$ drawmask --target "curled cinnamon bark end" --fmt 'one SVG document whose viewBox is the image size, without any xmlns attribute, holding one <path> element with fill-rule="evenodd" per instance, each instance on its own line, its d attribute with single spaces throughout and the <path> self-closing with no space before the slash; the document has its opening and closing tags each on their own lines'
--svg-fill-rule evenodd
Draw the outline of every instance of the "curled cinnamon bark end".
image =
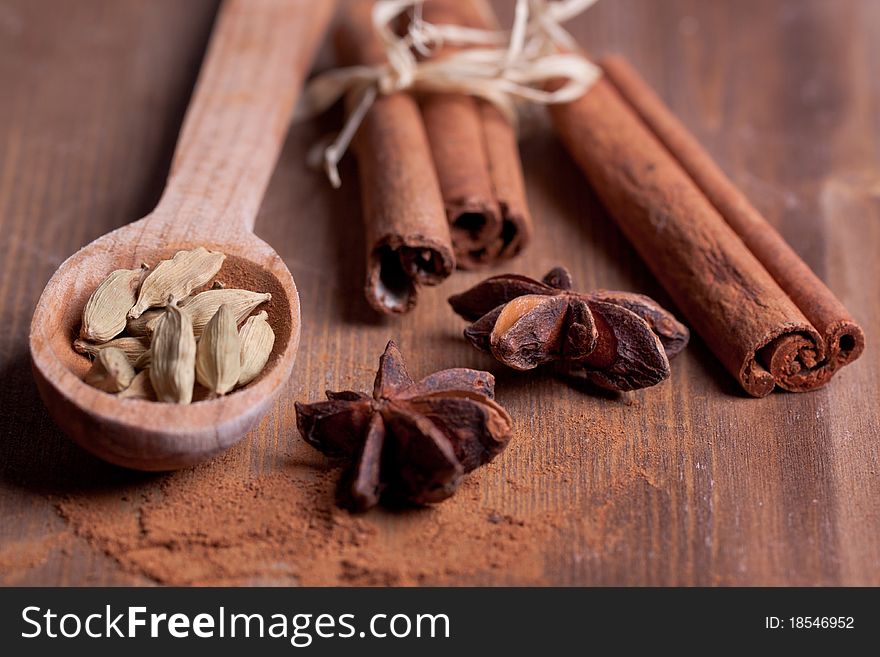
<svg viewBox="0 0 880 657">
<path fill-rule="evenodd" d="M 708 346 L 748 393 L 759 397 L 770 393 L 776 386 L 791 391 L 807 391 L 824 385 L 842 366 L 855 360 L 864 349 L 864 335 L 845 307 L 755 208 L 631 66 L 617 56 L 602 60 L 604 75 L 584 96 L 573 102 L 550 107 L 554 124 L 563 142 L 629 240 Z M 657 330 L 668 351 L 677 347 Z"/>
<path fill-rule="evenodd" d="M 501 262 L 515 257 L 529 244 L 533 236 L 533 221 L 528 204 L 516 130 L 497 108 L 485 102 L 479 104 L 484 130 L 486 147 L 490 168 L 490 175 L 495 195 L 501 213 L 501 230 L 498 241 L 500 248 L 496 257 L 490 264 Z"/>
<path fill-rule="evenodd" d="M 586 378 L 605 389 L 628 391 L 655 385 L 670 376 L 669 359 L 681 351 L 688 342 L 689 331 L 667 311 L 647 297 L 626 292 L 602 291 L 583 294 L 572 291 L 572 278 L 566 269 L 557 267 L 539 281 L 516 275 L 495 276 L 448 300 L 454 311 L 473 322 L 463 333 L 470 343 L 513 369 L 528 370 L 549 363 L 556 363 L 562 372 Z"/>
<path fill-rule="evenodd" d="M 502 245 L 499 238 L 502 231 L 501 211 L 493 192 L 487 155 L 484 145 L 485 140 L 477 99 L 459 94 L 429 94 L 421 99 L 420 106 L 440 187 L 458 267 L 468 269 L 489 265 L 498 255 Z"/>
<path fill-rule="evenodd" d="M 494 399 L 494 377 L 487 372 L 458 368 L 436 372 L 418 381 L 413 381 L 395 344 L 389 342 L 381 359 L 371 396 L 351 391 L 327 393 L 328 401 L 296 405 L 297 425 L 303 440 L 329 456 L 347 458 L 351 465 L 339 485 L 343 503 L 356 510 L 365 510 L 385 499 L 414 504 L 437 503 L 454 494 L 464 474 L 490 461 L 506 447 L 512 435 L 512 419 Z"/>
<path fill-rule="evenodd" d="M 447 200 L 445 206 L 456 257 L 457 266 L 462 269 L 475 269 L 490 265 L 497 257 L 502 246 L 500 240 L 496 239 L 501 230 L 501 220 L 498 211 L 488 203 L 481 201 L 451 201 Z"/>
<path fill-rule="evenodd" d="M 408 93 L 394 93 L 378 97 L 367 113 L 352 144 L 358 163 L 367 249 L 366 297 L 371 306 L 380 312 L 392 314 L 406 313 L 416 305 L 420 286 L 438 284 L 454 271 L 455 261 L 449 228 L 427 137 L 417 103 Z M 387 63 L 384 46 L 372 27 L 372 2 L 360 0 L 345 3 L 340 13 L 336 44 L 340 60 L 347 65 L 379 65 Z M 348 98 L 349 106 L 360 97 Z"/>
<path fill-rule="evenodd" d="M 409 312 L 417 304 L 419 287 L 436 285 L 450 275 L 454 269 L 454 260 L 449 245 L 437 241 L 433 244 L 416 236 L 398 234 L 389 236 L 377 244 L 370 253 L 365 293 L 368 301 L 373 308 L 383 313 L 396 314 Z"/>
<path fill-rule="evenodd" d="M 803 392 L 813 390 L 823 386 L 833 377 L 837 370 L 856 359 L 864 349 L 865 339 L 861 328 L 853 323 L 844 321 L 830 328 L 830 333 L 824 340 L 813 332 L 804 334 L 798 333 L 781 335 L 757 353 L 758 358 L 776 385 L 790 392 Z"/>
<path fill-rule="evenodd" d="M 532 222 L 526 199 L 522 168 L 515 129 L 499 110 L 485 101 L 461 94 L 427 94 L 421 98 L 420 105 L 443 198 L 454 247 L 457 266 L 463 269 L 482 268 L 517 255 L 532 238 Z M 432 0 L 423 5 L 423 18 L 430 23 L 489 29 L 487 17 L 472 0 Z M 432 55 L 440 58 L 454 50 L 448 45 Z"/>
</svg>

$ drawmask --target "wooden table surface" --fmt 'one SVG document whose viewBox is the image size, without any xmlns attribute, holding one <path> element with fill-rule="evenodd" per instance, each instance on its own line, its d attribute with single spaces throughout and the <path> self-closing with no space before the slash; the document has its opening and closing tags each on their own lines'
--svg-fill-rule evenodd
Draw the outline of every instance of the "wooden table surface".
<svg viewBox="0 0 880 657">
<path fill-rule="evenodd" d="M 101 234 L 147 213 L 157 200 L 216 8 L 213 1 L 1 0 L 0 5 L 0 465 L 0 584 L 63 585 L 180 582 L 143 569 L 107 541 L 97 542 L 59 513 L 59 499 L 87 505 L 95 495 L 122 506 L 134 495 L 156 495 L 181 479 L 215 478 L 221 470 L 252 478 L 295 467 L 302 481 L 323 477 L 331 465 L 300 441 L 294 426 L 293 401 L 318 399 L 325 388 L 369 388 L 377 357 L 388 338 L 398 339 L 416 374 L 456 365 L 492 369 L 498 377 L 498 397 L 516 420 L 516 438 L 496 462 L 470 476 L 465 495 L 448 503 L 460 513 L 503 514 L 525 528 L 516 539 L 534 544 L 517 563 L 486 559 L 487 567 L 456 571 L 457 549 L 500 550 L 490 533 L 456 532 L 453 525 L 423 556 L 435 564 L 421 582 L 614 585 L 880 585 L 880 169 L 880 3 L 873 0 L 605 0 L 570 25 L 591 52 L 624 52 L 757 205 L 864 325 L 868 346 L 864 356 L 818 392 L 747 399 L 698 338 L 673 364 L 673 377 L 659 386 L 617 398 L 569 388 L 547 375 L 502 373 L 460 338 L 461 325 L 444 300 L 478 280 L 479 274 L 459 274 L 424 295 L 414 314 L 387 320 L 371 314 L 361 294 L 364 261 L 355 165 L 346 162 L 343 189 L 335 192 L 303 163 L 307 149 L 334 121 L 294 126 L 261 210 L 256 231 L 279 251 L 294 274 L 303 300 L 303 340 L 289 392 L 260 427 L 223 458 L 184 474 L 147 477 L 105 465 L 71 444 L 47 417 L 31 377 L 26 337 L 32 311 L 46 280 L 69 254 Z M 538 113 L 524 122 L 521 145 L 538 236 L 529 250 L 505 269 L 537 276 L 559 263 L 569 266 L 580 286 L 636 290 L 669 302 L 612 223 Z M 389 541 L 417 520 L 410 514 L 376 511 L 360 519 L 380 541 Z M 319 577 L 313 583 L 345 581 L 331 570 Z M 558 518 L 553 533 L 538 525 L 540 518 Z M 496 5 L 509 17 L 510 2 Z"/>
</svg>

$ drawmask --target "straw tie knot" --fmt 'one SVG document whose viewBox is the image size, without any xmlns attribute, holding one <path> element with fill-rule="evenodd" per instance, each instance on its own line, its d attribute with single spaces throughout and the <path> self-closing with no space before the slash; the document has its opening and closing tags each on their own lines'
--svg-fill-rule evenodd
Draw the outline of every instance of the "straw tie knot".
<svg viewBox="0 0 880 657">
<path fill-rule="evenodd" d="M 460 93 L 483 99 L 498 108 L 512 123 L 516 122 L 515 101 L 545 104 L 571 102 L 584 94 L 601 75 L 600 69 L 580 54 L 575 54 L 576 43 L 561 24 L 594 4 L 598 0 L 517 0 L 514 23 L 510 32 L 479 29 L 455 25 L 436 25 L 424 21 L 421 14 L 423 0 L 378 0 L 372 10 L 373 28 L 384 45 L 387 63 L 376 66 L 355 66 L 336 69 L 318 76 L 307 87 L 296 116 L 298 120 L 318 115 L 345 95 L 352 94 L 356 101 L 339 135 L 328 145 L 321 143 L 309 161 L 321 162 L 333 186 L 341 186 L 338 164 L 377 97 L 404 91 L 424 93 Z M 391 28 L 400 16 L 411 9 L 412 16 L 405 34 L 399 35 Z M 436 58 L 435 50 L 446 44 L 464 47 L 453 53 Z M 543 88 L 550 80 L 560 80 L 561 84 L 551 92 Z"/>
</svg>

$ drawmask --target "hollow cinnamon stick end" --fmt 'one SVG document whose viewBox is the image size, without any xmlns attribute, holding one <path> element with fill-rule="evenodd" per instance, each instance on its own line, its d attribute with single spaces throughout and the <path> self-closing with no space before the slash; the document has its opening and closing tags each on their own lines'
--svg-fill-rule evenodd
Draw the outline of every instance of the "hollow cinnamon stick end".
<svg viewBox="0 0 880 657">
<path fill-rule="evenodd" d="M 742 387 L 747 393 L 753 397 L 760 398 L 768 395 L 773 391 L 776 386 L 776 381 L 773 375 L 757 361 L 757 358 L 753 358 L 744 363 L 737 377 Z"/>
<path fill-rule="evenodd" d="M 501 222 L 500 210 L 497 205 L 486 199 L 470 199 L 462 198 L 453 200 L 446 199 L 445 207 L 450 226 L 450 232 L 455 252 L 456 264 L 459 269 L 470 270 L 485 267 L 493 263 L 504 245 L 499 238 Z"/>
<path fill-rule="evenodd" d="M 449 245 L 441 241 L 428 239 L 421 237 L 392 235 L 380 240 L 368 255 L 366 290 L 366 299 L 374 309 L 386 314 L 403 314 L 413 309 L 416 304 L 419 288 L 424 285 L 436 285 L 449 276 L 455 267 L 455 259 Z"/>
<path fill-rule="evenodd" d="M 826 385 L 839 369 L 857 359 L 864 350 L 865 340 L 863 330 L 856 324 L 847 320 L 842 320 L 827 328 L 825 340 L 818 343 L 798 335 L 785 335 L 775 341 L 765 349 L 762 355 L 778 386 L 790 392 L 808 392 Z"/>
<path fill-rule="evenodd" d="M 502 240 L 504 245 L 499 255 L 499 260 L 506 260 L 516 256 L 530 243 L 533 234 L 532 221 L 528 211 L 520 213 L 513 212 L 503 206 L 502 211 L 503 218 L 502 223 Z"/>
<path fill-rule="evenodd" d="M 830 327 L 827 342 L 832 359 L 837 363 L 837 367 L 850 364 L 861 356 L 865 348 L 865 336 L 861 326 L 851 321 L 844 320 Z"/>
<path fill-rule="evenodd" d="M 524 201 L 511 203 L 501 199 L 497 202 L 487 199 L 464 199 L 446 200 L 445 207 L 455 251 L 457 267 L 464 270 L 475 270 L 491 266 L 512 258 L 519 254 L 531 240 L 533 231 L 531 217 Z"/>
<path fill-rule="evenodd" d="M 862 329 L 852 321 L 843 319 L 827 327 L 824 338 L 810 325 L 789 327 L 768 338 L 762 347 L 756 350 L 755 357 L 744 364 L 739 379 L 745 390 L 754 396 L 765 396 L 777 386 L 789 392 L 807 392 L 818 389 L 828 383 L 838 370 L 858 358 L 864 350 L 865 338 Z"/>
<path fill-rule="evenodd" d="M 496 261 L 507 260 L 517 255 L 530 243 L 533 233 L 533 223 L 527 200 L 524 177 L 515 129 L 497 108 L 485 102 L 480 104 L 491 176 L 495 193 L 495 197 L 501 211 L 500 248 L 496 256 Z"/>
</svg>

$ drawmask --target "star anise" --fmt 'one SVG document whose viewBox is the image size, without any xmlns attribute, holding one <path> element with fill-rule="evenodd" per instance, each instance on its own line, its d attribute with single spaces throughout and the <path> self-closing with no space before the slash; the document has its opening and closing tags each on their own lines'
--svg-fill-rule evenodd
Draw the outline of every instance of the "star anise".
<svg viewBox="0 0 880 657">
<path fill-rule="evenodd" d="M 601 290 L 585 293 L 574 292 L 570 273 L 564 267 L 556 267 L 540 281 L 514 274 L 495 276 L 460 294 L 450 297 L 449 302 L 456 313 L 473 323 L 463 333 L 475 347 L 492 355 L 507 366 L 520 370 L 528 370 L 547 363 L 555 363 L 564 372 L 583 377 L 604 388 L 619 391 L 633 390 L 655 385 L 670 375 L 669 359 L 685 348 L 689 338 L 689 330 L 649 297 L 635 293 Z"/>
<path fill-rule="evenodd" d="M 388 343 L 380 361 L 372 395 L 349 391 L 325 393 L 329 401 L 296 405 L 297 425 L 303 439 L 326 455 L 351 459 L 353 464 L 342 490 L 347 502 L 357 510 L 364 510 L 377 504 L 382 496 L 416 504 L 439 502 L 451 496 L 456 490 L 464 474 L 490 461 L 505 448 L 511 437 L 512 423 L 510 416 L 494 399 L 494 377 L 487 372 L 461 368 L 442 370 L 415 382 L 410 377 L 398 348 L 393 341 Z"/>
</svg>

